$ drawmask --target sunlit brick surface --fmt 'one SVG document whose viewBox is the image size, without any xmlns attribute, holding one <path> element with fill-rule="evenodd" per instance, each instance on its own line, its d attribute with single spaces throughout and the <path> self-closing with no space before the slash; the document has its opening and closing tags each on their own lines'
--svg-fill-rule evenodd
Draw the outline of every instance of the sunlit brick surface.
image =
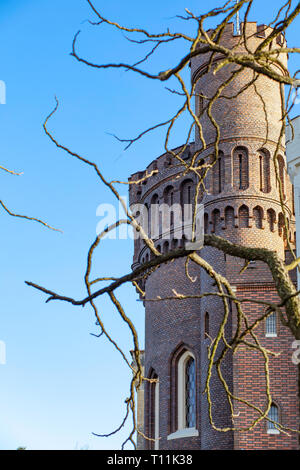
<svg viewBox="0 0 300 470">
<path fill-rule="evenodd" d="M 214 117 L 220 125 L 221 135 L 219 147 L 221 160 L 218 167 L 211 171 L 205 183 L 208 191 L 200 201 L 204 204 L 207 233 L 214 233 L 241 245 L 274 249 L 281 257 L 285 256 L 284 234 L 280 224 L 282 210 L 279 201 L 278 188 L 272 159 L 280 130 L 280 100 L 279 87 L 268 78 L 260 77 L 256 83 L 235 99 L 221 99 L 213 108 Z M 223 303 L 216 296 L 201 299 L 169 300 L 158 302 L 145 302 L 145 375 L 158 374 L 160 385 L 160 449 L 298 449 L 298 438 L 295 433 L 272 435 L 267 433 L 267 424 L 264 420 L 249 432 L 232 431 L 224 432 L 214 430 L 209 422 L 207 399 L 203 392 L 205 386 L 207 362 L 207 349 L 210 339 L 205 336 L 205 313 L 209 313 L 209 336 L 215 338 L 223 315 Z M 255 330 L 263 345 L 280 355 L 270 358 L 270 382 L 272 397 L 279 410 L 280 424 L 292 429 L 299 426 L 299 403 L 297 393 L 297 368 L 292 362 L 292 335 L 278 320 L 278 337 L 266 338 L 264 322 Z M 200 253 L 217 271 L 225 276 L 236 289 L 236 295 L 241 298 L 278 302 L 276 291 L 269 269 L 261 262 L 252 263 L 241 275 L 243 260 L 233 258 L 211 248 L 203 248 Z M 263 355 L 254 350 L 246 350 L 241 347 L 234 356 L 227 355 L 222 367 L 222 372 L 233 394 L 263 409 L 266 403 Z M 147 299 L 174 296 L 173 288 L 177 293 L 195 295 L 216 290 L 213 280 L 196 266 L 190 263 L 188 269 L 195 282 L 188 280 L 185 271 L 185 260 L 181 259 L 161 265 L 140 284 L 145 290 Z M 191 180 L 195 186 L 194 174 L 188 174 L 184 179 L 176 177 L 182 170 L 170 155 L 164 154 L 152 162 L 147 169 L 148 173 L 156 168 L 159 172 L 141 184 L 130 186 L 130 202 L 150 205 L 153 197 L 164 203 L 172 190 L 173 203 L 181 204 L 185 197 L 185 180 Z M 196 359 L 196 426 L 199 436 L 167 440 L 167 436 L 177 431 L 177 361 L 188 348 Z M 258 414 L 242 404 L 235 404 L 235 419 L 233 424 L 227 398 L 221 384 L 214 372 L 211 383 L 212 415 L 216 428 L 245 428 Z M 210 97 L 233 69 L 224 67 L 214 76 L 211 71 L 197 82 L 197 92 Z M 290 231 L 288 235 L 293 247 L 295 235 L 291 185 L 285 169 L 281 172 Z M 203 131 L 208 147 L 201 154 L 201 158 L 212 158 L 215 131 L 205 114 L 202 119 Z M 135 240 L 133 268 L 150 259 L 150 251 L 141 240 Z M 264 313 L 265 306 L 247 302 L 242 305 L 250 325 Z M 253 77 L 252 72 L 245 71 L 223 93 L 232 97 Z M 193 59 L 191 66 L 192 80 L 198 80 L 199 74 L 207 65 L 208 56 L 201 55 Z M 150 396 L 147 382 L 145 388 L 145 434 L 149 433 L 154 417 L 151 413 Z M 161 252 L 182 246 L 183 241 L 162 240 L 158 237 L 154 243 Z M 233 24 L 227 26 L 223 42 L 234 47 L 240 38 L 233 35 Z M 251 48 L 257 46 L 262 39 L 257 36 L 257 23 L 249 23 L 247 33 L 254 35 L 250 42 Z M 226 336 L 229 341 L 235 329 L 234 306 L 233 314 L 226 327 Z M 197 132 L 195 141 L 184 154 L 202 147 Z M 138 172 L 131 176 L 131 180 L 140 180 L 146 172 Z M 279 153 L 284 157 L 284 141 Z"/>
</svg>

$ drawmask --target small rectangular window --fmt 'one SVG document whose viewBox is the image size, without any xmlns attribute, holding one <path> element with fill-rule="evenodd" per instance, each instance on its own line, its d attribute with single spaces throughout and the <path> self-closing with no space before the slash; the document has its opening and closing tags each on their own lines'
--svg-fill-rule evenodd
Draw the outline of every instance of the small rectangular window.
<svg viewBox="0 0 300 470">
<path fill-rule="evenodd" d="M 266 320 L 266 337 L 277 337 L 277 321 L 276 312 L 274 312 L 268 316 Z"/>
</svg>

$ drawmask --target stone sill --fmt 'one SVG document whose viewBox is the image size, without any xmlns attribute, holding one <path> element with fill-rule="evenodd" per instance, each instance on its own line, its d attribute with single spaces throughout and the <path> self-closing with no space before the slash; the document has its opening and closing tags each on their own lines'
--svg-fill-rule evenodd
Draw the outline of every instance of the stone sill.
<svg viewBox="0 0 300 470">
<path fill-rule="evenodd" d="M 277 429 L 270 429 L 266 431 L 268 432 L 267 433 L 271 435 L 276 435 L 280 434 L 280 431 Z"/>
<path fill-rule="evenodd" d="M 167 440 L 177 439 L 182 438 L 199 436 L 199 432 L 196 428 L 192 427 L 194 428 L 187 428 L 181 429 L 167 436 Z"/>
</svg>

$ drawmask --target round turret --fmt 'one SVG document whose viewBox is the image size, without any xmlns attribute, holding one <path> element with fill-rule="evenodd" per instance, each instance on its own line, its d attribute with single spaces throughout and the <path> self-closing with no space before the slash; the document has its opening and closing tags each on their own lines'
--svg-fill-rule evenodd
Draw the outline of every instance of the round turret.
<svg viewBox="0 0 300 470">
<path fill-rule="evenodd" d="M 287 240 L 294 242 L 293 190 L 286 171 L 284 141 L 279 149 L 278 165 L 289 229 L 286 235 L 273 161 L 281 125 L 281 99 L 279 85 L 266 76 L 255 77 L 252 70 L 245 69 L 232 80 L 212 107 L 211 112 L 220 128 L 219 151 L 215 157 L 216 130 L 207 113 L 207 105 L 209 100 L 238 67 L 228 64 L 215 71 L 220 64 L 221 56 L 216 53 L 207 72 L 211 54 L 200 54 L 191 61 L 192 82 L 195 86 L 196 111 L 202 125 L 206 148 L 196 131 L 195 142 L 186 147 L 181 156 L 187 163 L 197 150 L 199 165 L 215 162 L 204 182 L 206 191 L 200 191 L 198 202 L 204 205 L 204 228 L 206 233 L 213 233 L 241 245 L 273 249 L 284 259 Z M 145 376 L 160 382 L 145 382 L 145 435 L 159 441 L 145 441 L 145 448 L 176 449 L 212 449 L 255 448 L 258 440 L 263 448 L 297 448 L 297 437 L 277 436 L 269 438 L 262 423 L 254 434 L 233 432 L 218 432 L 210 426 L 207 398 L 203 393 L 206 383 L 208 348 L 218 332 L 224 313 L 223 300 L 213 295 L 199 298 L 200 293 L 216 293 L 215 281 L 196 264 L 177 259 L 149 271 L 139 283 L 145 292 Z M 163 253 L 184 245 L 186 238 L 177 236 L 178 224 L 171 213 L 167 213 L 169 229 L 165 235 L 159 214 L 154 217 L 154 210 L 162 204 L 182 209 L 193 202 L 197 180 L 193 171 L 182 175 L 184 167 L 170 154 L 163 154 L 152 162 L 145 171 L 132 174 L 130 181 L 139 183 L 130 185 L 130 205 L 140 204 L 147 208 L 151 228 L 150 233 L 158 250 Z M 199 253 L 215 270 L 227 278 L 236 291 L 236 296 L 278 302 L 274 282 L 267 266 L 261 262 L 251 263 L 245 270 L 243 260 L 227 256 L 214 248 L 204 247 Z M 280 353 L 281 364 L 271 363 L 271 388 L 282 410 L 289 417 L 286 421 L 291 428 L 298 421 L 297 400 L 294 391 L 298 378 L 289 358 L 291 340 L 288 330 L 281 328 L 276 344 L 266 344 Z M 248 355 L 242 350 L 233 357 L 228 354 L 223 365 L 223 375 L 230 388 L 246 400 L 252 394 L 256 404 L 263 407 L 262 396 L 265 389 L 264 370 L 253 350 Z M 211 387 L 214 420 L 219 427 L 232 427 L 231 410 L 222 384 L 213 372 Z M 243 55 L 249 53 L 243 44 L 243 36 L 234 35 L 233 24 L 229 23 L 225 29 L 220 44 Z M 266 26 L 247 23 L 248 50 L 253 52 L 271 30 Z M 153 255 L 142 239 L 136 238 L 135 243 L 133 268 L 147 262 Z M 259 303 L 242 306 L 251 324 L 265 311 Z M 230 340 L 236 329 L 235 306 L 230 302 L 230 315 L 225 331 L 226 338 Z M 241 407 L 236 409 L 237 428 L 249 425 L 247 412 Z M 289 368 L 289 383 L 282 392 L 282 375 L 283 363 Z M 264 325 L 260 324 L 255 332 L 265 341 Z M 280 36 L 274 40 L 273 47 L 285 45 L 284 37 Z M 177 294 L 190 295 L 186 300 L 169 300 Z M 279 58 L 285 68 L 287 64 L 287 56 L 282 54 Z M 257 365 L 252 374 L 248 370 L 253 362 Z M 285 72 L 276 65 L 276 71 Z M 172 152 L 180 152 L 181 146 Z"/>
</svg>

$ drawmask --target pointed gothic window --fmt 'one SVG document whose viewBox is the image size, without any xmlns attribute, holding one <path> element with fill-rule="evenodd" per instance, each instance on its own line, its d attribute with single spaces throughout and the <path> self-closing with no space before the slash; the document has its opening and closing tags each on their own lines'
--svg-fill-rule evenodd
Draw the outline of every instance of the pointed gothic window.
<svg viewBox="0 0 300 470">
<path fill-rule="evenodd" d="M 272 209 L 268 209 L 267 212 L 267 220 L 270 231 L 274 232 L 275 229 L 276 215 L 275 211 Z"/>
<path fill-rule="evenodd" d="M 192 352 L 181 345 L 174 353 L 171 359 L 171 384 L 170 391 L 171 395 L 170 410 L 170 427 L 172 431 L 166 438 L 169 440 L 187 437 L 199 436 L 199 432 L 197 429 L 197 417 L 196 368 L 196 360 Z"/>
<path fill-rule="evenodd" d="M 239 228 L 248 228 L 249 226 L 249 210 L 247 206 L 246 205 L 242 205 L 239 209 L 238 215 L 239 219 Z"/>
<path fill-rule="evenodd" d="M 196 425 L 196 385 L 195 366 L 195 362 L 193 357 L 189 357 L 186 363 L 185 368 L 185 428 L 194 428 Z"/>
<path fill-rule="evenodd" d="M 253 215 L 254 223 L 256 228 L 262 229 L 263 209 L 259 206 L 256 206 L 253 210 Z"/>
<path fill-rule="evenodd" d="M 178 368 L 177 372 L 178 376 L 177 404 L 178 408 L 178 430 L 184 429 L 195 428 L 196 426 L 196 378 L 195 359 L 190 351 L 186 351 L 180 358 L 178 362 Z"/>
<path fill-rule="evenodd" d="M 234 211 L 233 207 L 229 206 L 228 205 L 225 209 L 225 224 L 226 228 L 234 227 Z"/>
</svg>

